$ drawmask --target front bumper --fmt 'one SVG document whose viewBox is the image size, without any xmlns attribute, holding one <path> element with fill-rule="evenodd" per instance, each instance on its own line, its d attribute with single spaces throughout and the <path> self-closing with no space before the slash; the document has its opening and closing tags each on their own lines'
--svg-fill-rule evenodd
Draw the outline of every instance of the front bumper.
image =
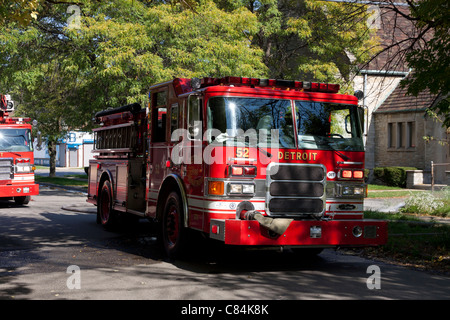
<svg viewBox="0 0 450 320">
<path fill-rule="evenodd" d="M 37 184 L 31 183 L 33 184 L 24 184 L 4 185 L 0 185 L 0 198 L 4 198 L 15 197 L 25 196 L 38 195 L 39 193 L 39 185 Z"/>
<path fill-rule="evenodd" d="M 350 247 L 363 246 L 378 246 L 387 243 L 387 222 L 378 220 L 350 220 L 308 221 L 300 220 L 291 222 L 285 232 L 281 235 L 274 234 L 261 225 L 256 220 L 214 219 L 210 219 L 210 238 L 222 240 L 225 244 L 236 245 L 248 245 L 252 246 L 256 245 L 267 246 L 298 246 L 333 247 L 344 246 Z M 354 230 L 361 230 L 361 235 L 355 234 Z"/>
</svg>

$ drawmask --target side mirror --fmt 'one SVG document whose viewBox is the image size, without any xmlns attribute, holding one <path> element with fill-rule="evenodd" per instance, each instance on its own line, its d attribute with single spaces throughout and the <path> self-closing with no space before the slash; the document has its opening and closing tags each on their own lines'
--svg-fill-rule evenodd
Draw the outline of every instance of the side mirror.
<svg viewBox="0 0 450 320">
<path fill-rule="evenodd" d="M 188 112 L 187 127 L 190 140 L 191 139 L 199 139 L 199 135 L 201 132 L 202 125 L 201 118 L 201 100 L 198 96 L 194 95 L 190 95 L 188 98 Z"/>
<path fill-rule="evenodd" d="M 360 122 L 361 129 L 362 133 L 365 133 L 365 125 L 364 127 L 365 121 L 365 108 L 361 106 L 362 107 L 358 107 L 357 111 Z"/>
<path fill-rule="evenodd" d="M 350 120 L 350 115 L 347 115 L 345 118 L 345 131 L 349 134 L 351 134 L 351 130 L 348 129 L 348 127 Z"/>
</svg>

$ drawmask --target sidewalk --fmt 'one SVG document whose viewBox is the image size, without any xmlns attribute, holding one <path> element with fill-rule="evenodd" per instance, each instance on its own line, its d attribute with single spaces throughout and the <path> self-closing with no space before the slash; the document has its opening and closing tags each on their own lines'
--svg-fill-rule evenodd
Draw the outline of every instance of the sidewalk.
<svg viewBox="0 0 450 320">
<path fill-rule="evenodd" d="M 405 205 L 405 201 L 406 197 L 403 197 L 399 198 L 365 198 L 364 201 L 364 210 L 369 211 L 376 211 L 390 213 L 394 213 L 398 212 L 400 208 L 401 208 Z"/>
</svg>

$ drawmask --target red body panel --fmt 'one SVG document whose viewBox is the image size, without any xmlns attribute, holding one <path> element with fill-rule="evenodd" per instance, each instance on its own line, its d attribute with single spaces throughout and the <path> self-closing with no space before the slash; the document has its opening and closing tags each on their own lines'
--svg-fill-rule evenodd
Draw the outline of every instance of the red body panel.
<svg viewBox="0 0 450 320">
<path fill-rule="evenodd" d="M 0 198 L 4 198 L 15 197 L 25 196 L 38 195 L 39 193 L 39 185 L 37 184 L 32 183 L 30 184 L 24 184 L 4 185 L 0 185 Z M 29 192 L 25 193 L 23 192 L 24 188 L 28 188 Z M 18 190 L 22 190 L 19 193 Z"/>
<path fill-rule="evenodd" d="M 360 221 L 349 221 L 345 220 L 339 221 L 335 220 L 327 221 L 292 221 L 285 233 L 275 237 L 271 237 L 268 231 L 256 221 L 236 220 L 225 220 L 225 244 L 236 245 L 258 245 L 271 246 L 275 245 L 290 246 L 373 246 L 385 244 L 387 240 L 387 229 L 386 222 L 382 221 L 372 221 L 368 220 Z M 352 236 L 352 231 L 355 226 L 359 226 L 363 228 L 366 226 L 375 226 L 377 230 L 375 238 L 365 238 L 364 233 L 359 237 Z M 320 226 L 322 229 L 322 237 L 318 238 L 311 238 L 310 233 L 310 228 L 314 226 Z"/>
</svg>

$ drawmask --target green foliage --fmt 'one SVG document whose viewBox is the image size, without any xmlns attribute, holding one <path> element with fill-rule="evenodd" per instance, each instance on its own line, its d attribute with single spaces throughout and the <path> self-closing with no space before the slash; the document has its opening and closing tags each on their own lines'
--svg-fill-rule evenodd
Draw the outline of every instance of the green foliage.
<svg viewBox="0 0 450 320">
<path fill-rule="evenodd" d="M 411 76 L 403 81 L 403 85 L 407 86 L 409 94 L 416 96 L 421 92 L 428 91 L 432 94 L 440 95 L 443 99 L 431 108 L 444 117 L 444 121 L 443 126 L 450 127 L 450 101 L 448 95 L 450 91 L 450 35 L 449 31 L 450 27 L 450 3 L 446 0 L 424 0 L 412 3 L 410 18 L 415 24 L 418 31 L 418 35 L 411 48 L 406 55 L 407 62 L 414 71 Z"/>
<path fill-rule="evenodd" d="M 406 185 L 406 170 L 415 170 L 418 168 L 408 167 L 375 167 L 374 170 L 374 176 L 381 181 L 389 186 L 400 187 L 404 188 Z"/>
<path fill-rule="evenodd" d="M 70 128 L 89 128 L 91 116 L 97 111 L 137 101 L 146 106 L 149 86 L 175 77 L 214 76 L 237 74 L 244 76 L 265 76 L 267 69 L 261 60 L 261 50 L 251 44 L 251 39 L 259 26 L 255 16 L 241 6 L 229 13 L 219 9 L 212 1 L 206 0 L 197 4 L 194 11 L 185 9 L 182 5 L 123 0 L 115 0 L 106 2 L 86 1 L 80 3 L 81 15 L 79 27 L 69 29 L 67 22 L 72 15 L 66 12 L 68 5 L 63 4 L 43 6 L 36 20 L 26 29 L 11 26 L 2 28 L 0 35 L 3 71 L 4 84 L 23 107 L 18 110 L 24 113 L 40 114 L 42 109 L 63 111 L 60 126 Z M 62 130 L 55 131 L 62 134 Z"/>
<path fill-rule="evenodd" d="M 0 64 L 2 68 L 1 89 L 11 94 L 18 103 L 17 113 L 37 119 L 44 137 L 53 144 L 72 128 L 90 130 L 92 117 L 97 111 L 138 101 L 143 107 L 148 103 L 148 86 L 178 77 L 226 76 L 231 75 L 342 82 L 349 78 L 352 66 L 364 60 L 371 53 L 365 49 L 373 46 L 373 39 L 366 25 L 366 6 L 353 4 L 333 3 L 311 0 L 294 1 L 290 0 L 202 0 L 176 1 L 110 0 L 106 1 L 80 0 L 76 2 L 80 15 L 78 23 L 69 25 L 69 21 L 75 14 L 68 9 L 73 2 L 40 0 L 26 2 L 19 0 L 7 0 L 18 4 L 15 18 L 0 26 Z M 27 16 L 33 15 L 23 24 L 19 21 L 22 15 Z M 347 52 L 356 58 L 352 61 L 348 60 Z M 0 17 L 5 16 L 5 8 L 1 7 Z"/>
<path fill-rule="evenodd" d="M 32 20 L 37 18 L 37 11 L 39 4 L 40 0 L 2 0 L 2 3 L 0 7 L 0 26 L 4 26 L 10 23 L 17 23 L 23 26 L 27 26 Z"/>
<path fill-rule="evenodd" d="M 366 23 L 369 14 L 365 5 L 345 3 L 337 3 L 312 0 L 293 1 L 289 0 L 265 0 L 258 6 L 256 1 L 249 1 L 246 7 L 257 15 L 261 27 L 253 41 L 264 51 L 264 63 L 269 67 L 269 76 L 273 78 L 302 79 L 327 82 L 337 82 L 344 86 L 344 90 L 349 90 L 351 74 L 355 66 L 367 60 L 377 49 L 376 40 Z"/>
</svg>

